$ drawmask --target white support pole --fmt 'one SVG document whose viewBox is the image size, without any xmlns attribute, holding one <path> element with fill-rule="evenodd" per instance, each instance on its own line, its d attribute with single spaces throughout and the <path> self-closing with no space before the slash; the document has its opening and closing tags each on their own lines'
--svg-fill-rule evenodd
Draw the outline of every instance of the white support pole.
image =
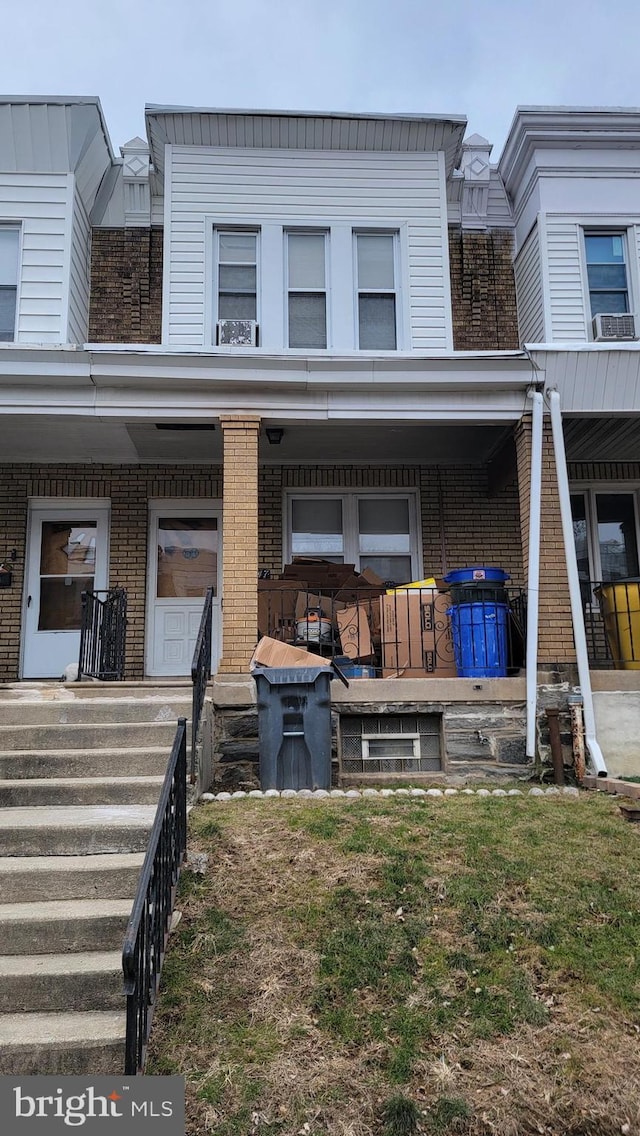
<svg viewBox="0 0 640 1136">
<path fill-rule="evenodd" d="M 540 545 L 543 423 L 543 394 L 539 391 L 530 391 L 529 396 L 532 400 L 532 419 L 528 554 L 527 620 L 526 671 L 526 757 L 533 762 L 536 756 L 538 635 L 539 621 Z"/>
<path fill-rule="evenodd" d="M 559 394 L 556 389 L 549 392 L 549 400 L 564 543 L 579 680 L 582 694 L 586 745 L 593 766 L 598 776 L 607 777 L 606 764 L 596 737 L 595 719 L 589 669 L 583 607 L 579 579 L 571 510 L 570 496 Z"/>
</svg>

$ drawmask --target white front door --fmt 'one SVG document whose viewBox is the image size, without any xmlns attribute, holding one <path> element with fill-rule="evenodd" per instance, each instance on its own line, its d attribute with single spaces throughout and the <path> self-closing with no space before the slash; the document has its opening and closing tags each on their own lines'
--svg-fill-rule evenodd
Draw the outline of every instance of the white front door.
<svg viewBox="0 0 640 1136">
<path fill-rule="evenodd" d="M 212 669 L 217 666 L 219 655 L 221 556 L 221 531 L 220 512 L 212 509 L 167 502 L 150 510 L 150 523 L 147 638 L 147 673 L 151 676 L 184 676 L 190 674 L 193 655 L 201 619 L 206 591 L 211 586 L 214 590 L 213 608 Z"/>
<path fill-rule="evenodd" d="M 26 589 L 22 674 L 24 678 L 60 678 L 68 664 L 78 662 L 80 635 L 81 597 L 83 591 L 96 591 L 107 587 L 108 571 L 108 505 L 81 505 L 72 502 L 31 511 L 30 518 Z"/>
</svg>

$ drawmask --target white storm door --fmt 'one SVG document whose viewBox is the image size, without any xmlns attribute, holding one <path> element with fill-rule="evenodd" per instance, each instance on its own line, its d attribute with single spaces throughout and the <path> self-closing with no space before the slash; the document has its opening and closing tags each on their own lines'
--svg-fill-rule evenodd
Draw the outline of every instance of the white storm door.
<svg viewBox="0 0 640 1136">
<path fill-rule="evenodd" d="M 168 502 L 159 509 L 152 509 L 149 551 L 149 599 L 147 672 L 151 676 L 189 676 L 207 589 L 213 587 L 212 669 L 216 668 L 219 657 L 221 550 L 221 529 L 220 514 L 214 510 L 187 508 Z"/>
<path fill-rule="evenodd" d="M 26 577 L 26 600 L 22 678 L 60 678 L 68 664 L 78 662 L 82 592 L 106 589 L 108 579 L 108 506 L 72 505 L 33 510 L 30 515 L 29 548 Z"/>
</svg>

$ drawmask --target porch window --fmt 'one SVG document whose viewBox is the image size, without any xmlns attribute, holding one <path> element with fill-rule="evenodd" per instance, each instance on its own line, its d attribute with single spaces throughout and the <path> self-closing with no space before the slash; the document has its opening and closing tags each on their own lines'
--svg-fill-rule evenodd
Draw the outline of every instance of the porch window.
<svg viewBox="0 0 640 1136">
<path fill-rule="evenodd" d="M 638 554 L 638 492 L 603 491 L 590 489 L 571 495 L 573 526 L 580 579 L 584 587 L 591 580 L 608 582 L 638 576 L 640 568 Z"/>
<path fill-rule="evenodd" d="M 285 556 L 315 556 L 337 562 L 353 563 L 360 572 L 369 567 L 384 580 L 402 583 L 420 577 L 415 495 L 363 493 L 346 494 L 317 494 L 291 495 L 288 502 L 289 534 Z"/>
</svg>

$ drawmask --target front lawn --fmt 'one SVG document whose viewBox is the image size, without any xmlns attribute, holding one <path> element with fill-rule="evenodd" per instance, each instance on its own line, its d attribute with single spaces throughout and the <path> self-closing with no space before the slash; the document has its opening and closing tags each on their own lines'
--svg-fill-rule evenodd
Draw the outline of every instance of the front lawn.
<svg viewBox="0 0 640 1136">
<path fill-rule="evenodd" d="M 183 911 L 165 966 L 147 1073 L 185 1073 L 189 1136 L 409 1136 L 413 1133 L 597 1136 L 640 1132 L 640 996 L 640 829 L 622 820 L 613 798 L 591 794 L 576 800 L 565 798 L 404 798 L 316 801 L 243 801 L 197 807 L 190 817 L 190 847 L 210 854 L 206 875 L 184 871 L 178 907 Z"/>
</svg>

